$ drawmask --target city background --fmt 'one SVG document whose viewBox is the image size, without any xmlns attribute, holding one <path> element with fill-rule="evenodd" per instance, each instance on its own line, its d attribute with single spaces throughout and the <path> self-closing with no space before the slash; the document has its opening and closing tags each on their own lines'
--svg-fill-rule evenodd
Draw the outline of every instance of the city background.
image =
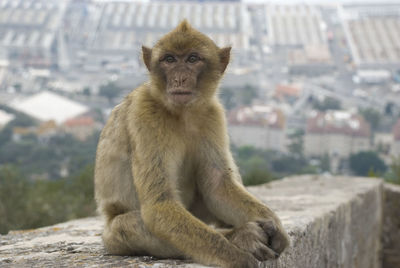
<svg viewBox="0 0 400 268">
<path fill-rule="evenodd" d="M 220 46 L 232 46 L 232 61 L 227 70 L 219 91 L 221 102 L 225 105 L 233 153 L 246 185 L 253 185 L 295 174 L 321 174 L 328 177 L 332 174 L 379 177 L 391 182 L 400 183 L 400 5 L 397 1 L 377 2 L 349 1 L 311 1 L 306 4 L 300 1 L 186 1 L 0 0 L 0 233 L 5 233 L 10 229 L 29 228 L 94 214 L 93 189 L 93 165 L 98 136 L 111 110 L 132 90 L 147 79 L 147 71 L 141 59 L 141 45 L 152 46 L 163 35 L 175 27 L 182 19 L 187 18 L 194 27 L 208 35 Z"/>
</svg>

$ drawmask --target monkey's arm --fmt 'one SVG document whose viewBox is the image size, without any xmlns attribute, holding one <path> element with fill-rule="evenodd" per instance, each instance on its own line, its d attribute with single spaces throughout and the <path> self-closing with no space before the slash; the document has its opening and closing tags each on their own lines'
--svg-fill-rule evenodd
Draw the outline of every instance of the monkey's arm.
<svg viewBox="0 0 400 268">
<path fill-rule="evenodd" d="M 268 246 L 280 254 L 289 244 L 289 239 L 279 219 L 275 213 L 249 193 L 241 183 L 240 175 L 231 155 L 228 148 L 224 148 L 219 145 L 211 146 L 209 142 L 208 145 L 202 147 L 207 151 L 203 154 L 207 154 L 207 159 L 203 159 L 205 163 L 201 170 L 201 175 L 198 181 L 199 188 L 208 209 L 218 218 L 224 222 L 232 225 L 237 228 L 241 227 L 250 222 L 255 222 L 264 230 L 268 239 Z"/>
</svg>

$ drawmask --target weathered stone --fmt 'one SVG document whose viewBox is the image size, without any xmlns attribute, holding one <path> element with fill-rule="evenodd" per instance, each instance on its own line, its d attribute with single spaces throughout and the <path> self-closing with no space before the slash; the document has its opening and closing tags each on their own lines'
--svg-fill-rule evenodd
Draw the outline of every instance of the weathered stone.
<svg viewBox="0 0 400 268">
<path fill-rule="evenodd" d="M 383 208 L 384 212 L 383 225 L 382 239 L 383 245 L 383 268 L 389 268 L 400 267 L 400 186 L 385 184 L 384 187 L 384 204 Z"/>
<path fill-rule="evenodd" d="M 305 267 L 309 268 L 338 267 L 380 268 L 380 244 L 382 213 L 382 182 L 377 179 L 341 177 L 304 176 L 288 178 L 260 186 L 247 188 L 251 192 L 277 212 L 290 235 L 292 246 L 276 261 L 270 261 L 263 264 L 267 267 Z M 191 267 L 205 267 L 200 265 L 180 260 L 160 260 L 150 257 L 128 257 L 107 255 L 101 243 L 101 237 L 102 221 L 97 217 L 71 221 L 49 227 L 32 230 L 14 231 L 4 236 L 0 236 L 0 267 L 7 267 Z"/>
</svg>

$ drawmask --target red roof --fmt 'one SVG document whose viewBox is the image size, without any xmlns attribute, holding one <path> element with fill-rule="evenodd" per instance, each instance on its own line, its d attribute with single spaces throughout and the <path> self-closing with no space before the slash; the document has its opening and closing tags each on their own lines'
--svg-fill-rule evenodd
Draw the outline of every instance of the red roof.
<svg viewBox="0 0 400 268">
<path fill-rule="evenodd" d="M 300 85 L 290 84 L 291 85 L 284 84 L 280 84 L 276 86 L 275 92 L 275 96 L 280 98 L 285 96 L 296 97 L 296 98 L 300 96 L 302 89 Z"/>
<path fill-rule="evenodd" d="M 272 128 L 281 129 L 285 128 L 285 117 L 282 111 L 278 109 L 266 106 L 254 106 L 250 107 L 242 107 L 232 110 L 228 115 L 228 123 L 231 125 L 237 125 L 260 126 L 267 126 Z"/>
<path fill-rule="evenodd" d="M 92 126 L 94 123 L 94 121 L 92 117 L 86 116 L 82 116 L 84 117 L 79 117 L 70 119 L 65 122 L 64 125 L 68 127 L 88 126 Z"/>
<path fill-rule="evenodd" d="M 352 136 L 365 137 L 370 137 L 370 126 L 368 122 L 361 116 L 356 114 L 351 114 L 347 112 L 337 111 L 329 111 L 327 112 L 317 112 L 310 117 L 307 121 L 307 133 L 316 134 L 339 134 Z"/>
</svg>

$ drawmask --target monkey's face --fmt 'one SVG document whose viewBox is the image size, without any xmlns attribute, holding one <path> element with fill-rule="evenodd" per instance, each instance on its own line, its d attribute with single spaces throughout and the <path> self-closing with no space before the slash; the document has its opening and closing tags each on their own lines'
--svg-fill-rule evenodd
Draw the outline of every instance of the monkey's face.
<svg viewBox="0 0 400 268">
<path fill-rule="evenodd" d="M 164 103 L 176 105 L 184 105 L 196 102 L 198 100 L 208 100 L 214 96 L 219 82 L 229 62 L 230 54 L 230 47 L 224 48 L 218 48 L 210 38 L 198 31 L 192 28 L 187 21 L 183 21 L 178 27 L 160 39 L 152 49 L 146 47 L 142 47 L 144 62 L 150 73 L 152 86 L 152 95 L 160 98 Z"/>
<path fill-rule="evenodd" d="M 165 89 L 168 99 L 172 102 L 178 104 L 185 104 L 190 102 L 195 99 L 200 92 L 198 91 L 197 84 L 200 75 L 203 71 L 205 66 L 204 58 L 198 51 L 190 51 L 192 52 L 181 54 L 176 54 L 171 52 L 167 52 L 162 55 L 159 60 L 159 67 L 165 82 Z"/>
</svg>

